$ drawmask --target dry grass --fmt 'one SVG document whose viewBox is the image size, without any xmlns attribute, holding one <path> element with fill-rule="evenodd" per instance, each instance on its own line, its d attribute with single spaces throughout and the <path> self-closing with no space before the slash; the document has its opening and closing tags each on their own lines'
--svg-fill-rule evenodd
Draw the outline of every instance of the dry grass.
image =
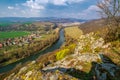
<svg viewBox="0 0 120 80">
<path fill-rule="evenodd" d="M 65 34 L 70 37 L 74 39 L 78 40 L 79 37 L 83 34 L 82 30 L 81 30 L 77 27 L 67 27 L 69 28 L 65 28 Z"/>
<path fill-rule="evenodd" d="M 120 66 L 120 41 L 115 41 L 111 43 L 111 47 L 106 49 L 107 50 L 104 50 L 105 55 L 104 53 L 104 55 L 111 59 L 114 63 Z"/>
<path fill-rule="evenodd" d="M 33 24 L 37 26 L 43 26 L 44 27 L 49 25 L 53 25 L 53 23 L 47 22 L 34 22 Z"/>
<path fill-rule="evenodd" d="M 94 20 L 86 22 L 80 25 L 80 29 L 84 32 L 84 34 L 92 32 L 97 32 L 97 31 L 101 32 L 103 30 L 107 27 L 106 25 L 106 21 L 103 19 L 97 19 L 99 20 Z"/>
</svg>

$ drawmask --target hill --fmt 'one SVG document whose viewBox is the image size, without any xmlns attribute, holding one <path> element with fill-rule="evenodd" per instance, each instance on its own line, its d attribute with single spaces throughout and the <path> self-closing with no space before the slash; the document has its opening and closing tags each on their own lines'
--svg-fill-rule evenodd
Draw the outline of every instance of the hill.
<svg viewBox="0 0 120 80">
<path fill-rule="evenodd" d="M 72 18 L 63 18 L 49 17 L 32 17 L 28 18 L 24 17 L 1 17 L 0 20 L 0 22 L 28 22 L 26 21 L 34 22 L 38 21 L 47 22 L 62 23 L 71 22 L 83 22 L 87 20 L 85 20 Z"/>
<path fill-rule="evenodd" d="M 86 22 L 80 25 L 80 29 L 85 33 L 94 32 L 100 31 L 106 28 L 106 24 L 105 19 L 96 19 L 98 20 L 94 20 Z"/>
</svg>

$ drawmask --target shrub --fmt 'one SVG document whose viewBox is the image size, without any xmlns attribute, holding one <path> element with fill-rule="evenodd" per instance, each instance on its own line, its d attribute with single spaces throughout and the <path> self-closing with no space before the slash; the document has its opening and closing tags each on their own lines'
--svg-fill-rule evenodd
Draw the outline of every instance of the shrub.
<svg viewBox="0 0 120 80">
<path fill-rule="evenodd" d="M 56 53 L 56 59 L 59 60 L 63 59 L 64 57 L 74 52 L 74 50 L 76 46 L 76 44 L 71 44 L 68 46 L 63 48 L 63 49 Z"/>
<path fill-rule="evenodd" d="M 115 41 L 120 39 L 120 27 L 115 28 L 109 29 L 108 28 L 108 33 L 107 31 L 105 38 L 105 42 L 110 42 Z"/>
<path fill-rule="evenodd" d="M 69 55 L 69 51 L 71 50 L 67 49 L 64 49 L 56 53 L 56 59 L 59 60 L 63 59 L 68 53 Z"/>
</svg>

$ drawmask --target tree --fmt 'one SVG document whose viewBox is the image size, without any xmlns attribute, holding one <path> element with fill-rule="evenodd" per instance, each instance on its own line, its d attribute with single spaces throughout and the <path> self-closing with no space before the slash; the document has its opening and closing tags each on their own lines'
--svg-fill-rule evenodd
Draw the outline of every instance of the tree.
<svg viewBox="0 0 120 80">
<path fill-rule="evenodd" d="M 120 0 L 99 0 L 97 5 L 100 9 L 99 13 L 103 16 L 101 17 L 104 17 L 106 20 L 108 26 L 108 30 L 106 40 L 111 41 L 115 40 L 119 38 L 120 38 Z"/>
<path fill-rule="evenodd" d="M 120 17 L 119 19 L 120 15 L 120 0 L 101 0 L 99 1 L 97 6 L 102 10 L 100 11 L 99 11 L 103 17 L 107 18 L 108 22 L 109 22 L 109 26 L 113 26 L 113 22 L 115 26 L 119 26 L 120 24 Z"/>
</svg>

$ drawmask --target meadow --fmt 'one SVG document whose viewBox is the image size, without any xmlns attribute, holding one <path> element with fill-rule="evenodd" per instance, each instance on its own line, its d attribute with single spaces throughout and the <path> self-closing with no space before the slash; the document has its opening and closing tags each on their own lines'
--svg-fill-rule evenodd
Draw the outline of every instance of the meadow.
<svg viewBox="0 0 120 80">
<path fill-rule="evenodd" d="M 6 32 L 0 32 L 0 40 L 10 38 L 20 37 L 23 36 L 30 34 L 30 32 L 24 31 L 12 31 L 8 32 L 4 31 Z"/>
</svg>

